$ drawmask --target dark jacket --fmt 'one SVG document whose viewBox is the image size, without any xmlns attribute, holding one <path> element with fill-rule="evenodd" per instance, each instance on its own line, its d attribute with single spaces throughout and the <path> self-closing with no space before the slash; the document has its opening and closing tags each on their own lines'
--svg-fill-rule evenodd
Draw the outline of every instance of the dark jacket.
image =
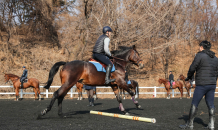
<svg viewBox="0 0 218 130">
<path fill-rule="evenodd" d="M 96 53 L 104 54 L 105 56 L 104 45 L 104 39 L 108 37 L 108 36 L 103 34 L 103 35 L 100 36 L 96 42 L 96 43 L 93 49 L 93 52 Z"/>
<path fill-rule="evenodd" d="M 200 86 L 207 85 L 214 85 L 216 84 L 217 76 L 217 72 L 218 60 L 216 56 L 215 57 L 215 53 L 209 50 L 204 50 L 202 51 L 197 53 L 197 54 L 194 59 L 194 60 L 191 65 L 188 72 L 187 77 L 190 79 L 192 79 L 192 75 L 193 77 L 195 70 L 196 72 L 195 79 L 196 85 Z"/>
<path fill-rule="evenodd" d="M 23 74 L 22 74 L 21 78 L 26 79 L 28 74 L 28 72 L 25 68 L 25 70 L 23 70 Z"/>
<path fill-rule="evenodd" d="M 175 75 L 171 74 L 169 76 L 169 81 L 173 80 L 174 82 L 174 76 Z"/>
</svg>

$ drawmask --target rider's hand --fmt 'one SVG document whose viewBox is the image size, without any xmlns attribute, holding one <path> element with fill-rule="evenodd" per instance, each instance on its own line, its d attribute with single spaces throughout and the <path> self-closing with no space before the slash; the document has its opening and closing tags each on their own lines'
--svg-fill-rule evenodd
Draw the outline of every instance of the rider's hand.
<svg viewBox="0 0 218 130">
<path fill-rule="evenodd" d="M 189 81 L 189 78 L 186 78 L 185 81 Z"/>
</svg>

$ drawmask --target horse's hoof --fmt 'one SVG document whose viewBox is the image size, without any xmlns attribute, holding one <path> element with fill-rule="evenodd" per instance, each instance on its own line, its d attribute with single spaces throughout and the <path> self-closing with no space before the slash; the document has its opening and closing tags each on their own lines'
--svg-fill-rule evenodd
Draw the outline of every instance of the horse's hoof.
<svg viewBox="0 0 218 130">
<path fill-rule="evenodd" d="M 141 107 L 141 105 L 136 106 L 139 110 Z"/>
<path fill-rule="evenodd" d="M 131 115 L 127 112 L 126 111 L 125 115 L 129 116 Z"/>
<path fill-rule="evenodd" d="M 41 101 L 41 99 L 38 100 Z"/>
<path fill-rule="evenodd" d="M 171 98 L 167 98 L 165 99 L 169 99 Z"/>
<path fill-rule="evenodd" d="M 180 99 L 182 99 L 181 96 Z"/>
</svg>

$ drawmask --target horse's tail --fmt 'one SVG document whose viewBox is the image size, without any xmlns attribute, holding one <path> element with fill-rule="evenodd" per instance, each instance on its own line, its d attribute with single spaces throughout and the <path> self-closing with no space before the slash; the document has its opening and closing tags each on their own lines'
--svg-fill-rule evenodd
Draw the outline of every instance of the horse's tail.
<svg viewBox="0 0 218 130">
<path fill-rule="evenodd" d="M 47 83 L 46 81 L 47 85 L 45 86 L 44 87 L 44 88 L 49 89 L 51 84 L 52 84 L 53 80 L 53 79 L 55 75 L 58 71 L 60 66 L 63 65 L 65 65 L 67 62 L 60 61 L 62 62 L 58 62 L 54 64 L 49 73 L 49 77 Z"/>
</svg>

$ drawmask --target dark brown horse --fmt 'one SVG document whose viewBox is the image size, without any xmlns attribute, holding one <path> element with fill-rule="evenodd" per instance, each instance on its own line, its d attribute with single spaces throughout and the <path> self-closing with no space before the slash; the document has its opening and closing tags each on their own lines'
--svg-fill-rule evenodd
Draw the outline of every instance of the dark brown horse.
<svg viewBox="0 0 218 130">
<path fill-rule="evenodd" d="M 134 80 L 130 80 L 131 84 L 128 84 L 128 88 L 132 90 L 133 91 L 135 95 L 135 99 L 138 98 L 139 98 L 139 87 L 138 82 Z M 120 88 L 120 95 L 122 99 L 122 93 L 124 95 L 123 99 L 125 99 L 125 93 L 124 89 Z"/>
<path fill-rule="evenodd" d="M 165 79 L 163 79 L 159 78 L 158 83 L 159 81 L 159 86 L 163 83 L 165 87 L 165 88 L 167 91 L 167 99 L 170 99 L 170 85 L 169 80 Z M 181 98 L 182 100 L 183 94 L 183 86 L 182 82 L 178 81 L 175 81 L 175 85 L 174 83 L 172 87 L 174 89 L 178 88 L 181 94 L 180 100 Z"/>
<path fill-rule="evenodd" d="M 49 78 L 47 84 L 44 88 L 49 89 L 51 84 L 53 80 L 54 75 L 56 74 L 59 69 L 60 66 L 64 65 L 62 69 L 60 71 L 60 75 L 62 86 L 56 91 L 54 93 L 50 103 L 49 106 L 40 113 L 39 117 L 44 115 L 51 110 L 52 107 L 56 99 L 58 99 L 58 114 L 62 116 L 62 102 L 65 96 L 72 86 L 79 82 L 86 85 L 93 86 L 105 86 L 105 73 L 103 72 L 98 72 L 94 65 L 92 63 L 83 61 L 75 60 L 77 61 L 65 62 L 59 62 L 55 63 L 51 69 L 49 74 Z M 125 110 L 123 106 L 122 101 L 119 95 L 118 90 L 118 86 L 122 88 L 128 92 L 132 97 L 132 99 L 137 108 L 138 108 L 142 107 L 138 104 L 138 101 L 134 100 L 134 94 L 128 87 L 124 79 L 125 77 L 125 68 L 128 62 L 138 65 L 140 69 L 141 68 L 143 67 L 143 64 L 138 52 L 136 51 L 136 47 L 134 46 L 128 49 L 124 50 L 123 50 L 119 53 L 115 55 L 118 58 L 113 58 L 113 65 L 114 63 L 116 69 L 115 72 L 111 73 L 111 77 L 116 79 L 116 81 L 115 82 L 110 84 L 110 85 L 114 92 L 119 103 L 119 107 L 122 113 L 124 114 L 128 114 Z"/>
<path fill-rule="evenodd" d="M 15 89 L 16 96 L 15 101 L 18 101 L 19 99 L 19 89 L 21 89 L 20 84 L 21 86 L 20 78 L 19 76 L 12 74 L 6 74 L 4 75 L 5 79 L 5 85 L 10 79 L 13 83 L 13 85 Z M 23 89 L 30 88 L 28 87 L 33 87 L 35 94 L 35 100 L 37 100 L 37 96 L 38 96 L 38 100 L 41 100 L 41 97 L 39 87 L 39 81 L 37 79 L 33 78 L 29 78 L 27 82 L 25 83 L 23 83 Z"/>
<path fill-rule="evenodd" d="M 82 94 L 83 84 L 78 82 L 76 84 L 78 95 L 78 99 L 76 100 L 82 100 L 83 98 Z M 96 101 L 97 98 L 96 91 L 96 89 L 95 89 L 93 97 Z"/>
<path fill-rule="evenodd" d="M 185 81 L 186 77 L 182 74 L 181 74 L 178 79 L 178 80 L 182 80 L 185 85 L 186 91 L 187 89 L 188 97 L 189 99 L 190 97 L 190 92 L 189 94 L 191 87 L 192 89 L 190 82 L 189 81 Z M 195 84 L 192 85 L 194 89 L 196 86 Z"/>
</svg>

